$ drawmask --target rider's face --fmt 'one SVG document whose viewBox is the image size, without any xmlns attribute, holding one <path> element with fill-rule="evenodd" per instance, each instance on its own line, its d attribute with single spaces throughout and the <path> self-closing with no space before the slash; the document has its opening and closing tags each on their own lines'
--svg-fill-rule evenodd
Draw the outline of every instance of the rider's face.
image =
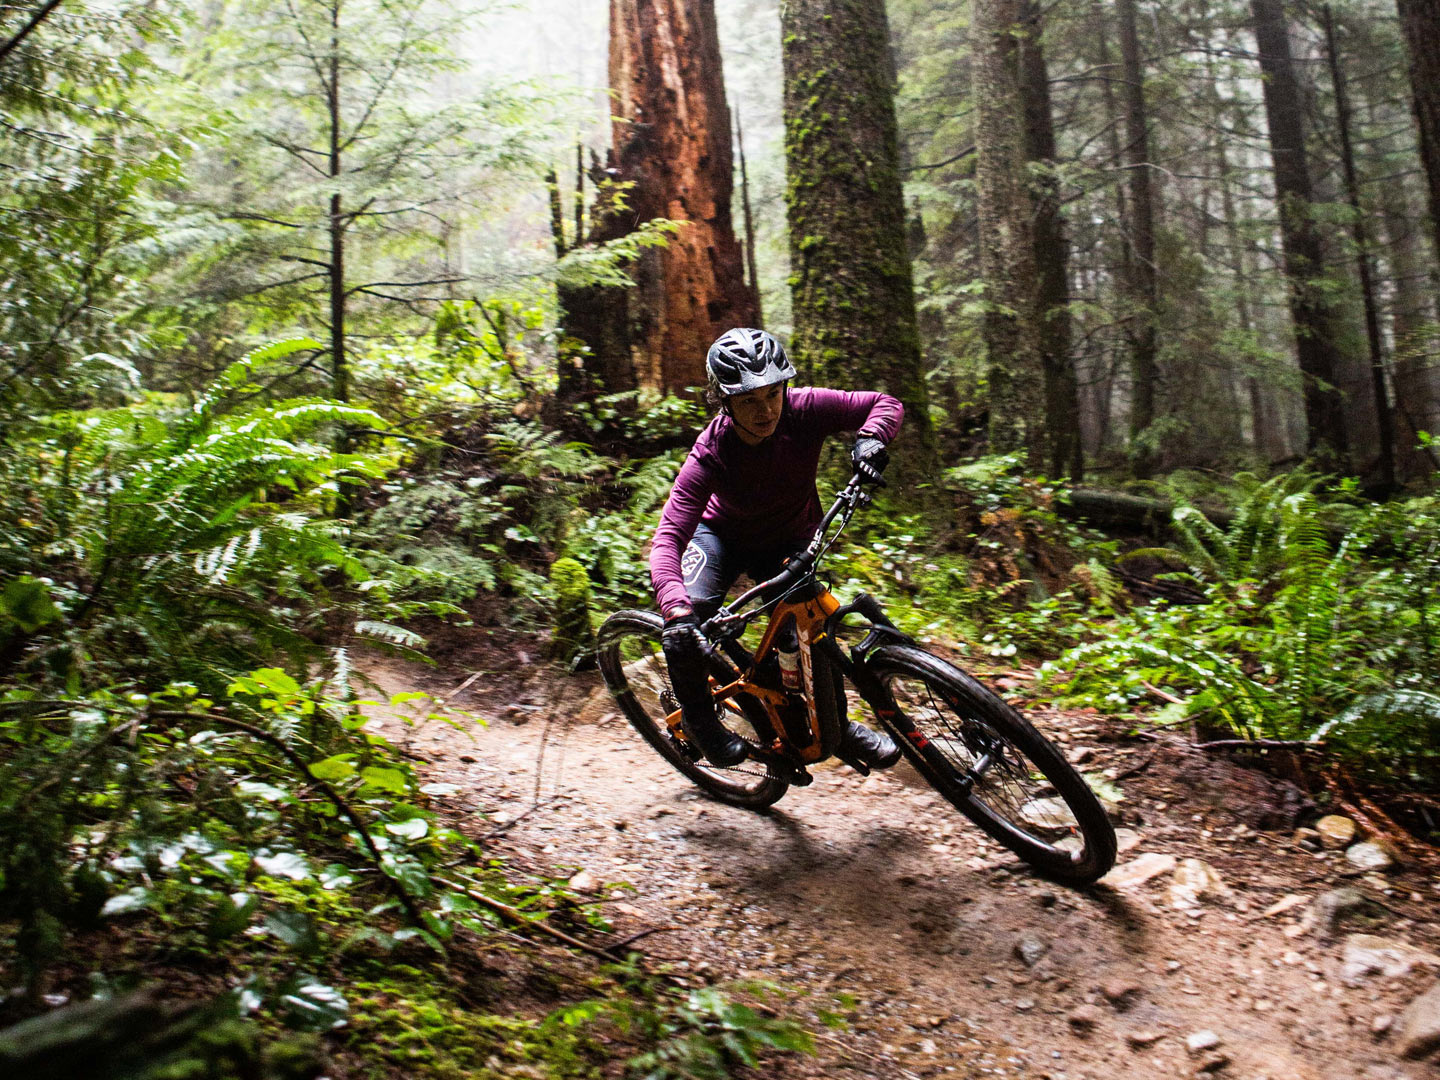
<svg viewBox="0 0 1440 1080">
<path fill-rule="evenodd" d="M 783 409 L 784 395 L 784 383 L 732 396 L 727 401 L 735 420 L 740 424 L 742 437 L 751 436 L 745 441 L 758 441 L 771 435 L 777 426 Z"/>
</svg>

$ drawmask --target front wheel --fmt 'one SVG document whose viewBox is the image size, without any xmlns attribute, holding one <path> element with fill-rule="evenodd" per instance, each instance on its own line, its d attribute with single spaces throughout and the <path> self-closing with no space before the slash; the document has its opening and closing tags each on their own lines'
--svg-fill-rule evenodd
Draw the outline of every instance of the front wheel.
<svg viewBox="0 0 1440 1080">
<path fill-rule="evenodd" d="M 954 666 L 912 645 L 888 645 L 875 650 L 867 661 L 870 669 L 888 691 L 899 712 L 879 709 L 879 719 L 894 733 L 911 763 L 936 790 L 987 833 L 1047 877 L 1068 885 L 1087 885 L 1104 875 L 1114 863 L 1117 839 L 1101 805 L 1084 780 L 1053 745 L 1006 702 Z"/>
<path fill-rule="evenodd" d="M 695 757 L 670 732 L 665 718 L 680 706 L 672 688 L 661 643 L 663 620 L 653 612 L 629 610 L 615 613 L 605 620 L 597 635 L 597 661 L 605 682 L 629 722 L 671 765 L 717 800 L 747 809 L 764 809 L 780 798 L 788 789 L 788 782 L 750 758 L 733 767 L 721 768 Z M 761 740 L 741 711 L 726 705 L 719 710 L 724 722 L 755 747 Z M 717 656 L 715 676 L 727 682 L 739 675 Z"/>
</svg>

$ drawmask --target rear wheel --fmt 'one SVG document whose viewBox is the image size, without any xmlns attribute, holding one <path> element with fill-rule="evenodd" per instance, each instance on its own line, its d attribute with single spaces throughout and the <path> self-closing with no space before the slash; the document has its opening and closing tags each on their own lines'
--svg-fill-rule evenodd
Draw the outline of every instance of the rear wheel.
<svg viewBox="0 0 1440 1080">
<path fill-rule="evenodd" d="M 960 670 L 914 646 L 890 645 L 874 650 L 867 663 L 898 706 L 898 714 L 878 717 L 894 733 L 912 764 L 935 789 L 986 832 L 1049 878 L 1070 885 L 1089 884 L 1105 874 L 1115 862 L 1116 838 L 1102 806 L 1084 780 L 1053 745 L 1007 703 Z"/>
<path fill-rule="evenodd" d="M 696 756 L 670 732 L 665 717 L 680 706 L 672 689 L 661 643 L 663 623 L 658 614 L 628 609 L 611 615 L 598 631 L 597 662 L 607 685 L 629 722 L 670 764 L 717 800 L 748 809 L 761 809 L 774 803 L 788 790 L 788 782 L 757 761 L 748 759 L 735 766 L 721 769 Z M 726 725 L 755 747 L 761 742 L 756 730 L 739 710 L 727 704 L 719 710 Z M 732 666 L 716 656 L 714 676 L 727 682 L 739 676 Z"/>
</svg>

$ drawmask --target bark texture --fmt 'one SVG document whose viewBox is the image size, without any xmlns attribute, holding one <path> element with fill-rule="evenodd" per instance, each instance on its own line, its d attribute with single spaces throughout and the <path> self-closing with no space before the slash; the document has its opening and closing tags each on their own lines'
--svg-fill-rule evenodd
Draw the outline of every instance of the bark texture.
<svg viewBox="0 0 1440 1080">
<path fill-rule="evenodd" d="M 1394 423 L 1390 408 L 1385 373 L 1386 366 L 1372 262 L 1370 239 L 1365 210 L 1362 205 L 1351 131 L 1352 119 L 1347 80 L 1341 58 L 1333 13 L 1330 4 L 1320 8 L 1333 89 L 1346 195 L 1352 214 L 1350 225 L 1362 302 L 1369 362 L 1370 388 L 1378 440 L 1378 460 L 1374 485 L 1383 496 L 1395 487 Z M 1357 466 L 1363 464 L 1356 454 Z"/>
<path fill-rule="evenodd" d="M 917 326 L 899 166 L 898 132 L 894 108 L 895 73 L 883 0 L 790 0 L 781 6 L 788 216 L 794 322 L 792 351 L 799 368 L 816 380 L 854 388 L 882 389 L 902 399 L 907 413 L 900 439 L 903 469 L 914 472 L 929 468 L 934 452 Z"/>
<path fill-rule="evenodd" d="M 623 234 L 638 223 L 661 217 L 689 222 L 665 248 L 648 251 L 631 272 L 638 285 L 629 299 L 631 347 L 638 383 L 674 392 L 704 384 L 704 357 L 711 342 L 728 328 L 753 324 L 757 317 L 751 293 L 744 281 L 742 252 L 734 232 L 731 215 L 732 179 L 731 137 L 713 0 L 610 0 L 610 83 L 615 96 L 614 163 L 622 181 L 634 183 L 627 193 L 624 213 L 610 214 L 597 239 Z"/>
<path fill-rule="evenodd" d="M 1305 145 L 1304 104 L 1294 67 L 1282 0 L 1252 0 L 1252 12 L 1264 81 L 1264 99 L 1274 171 L 1284 257 L 1299 363 L 1303 375 L 1308 449 L 1341 469 L 1348 468 L 1348 444 L 1337 380 L 1342 364 L 1335 342 L 1339 319 L 1319 280 L 1324 272 L 1324 250 L 1313 212 L 1313 191 Z"/>
<path fill-rule="evenodd" d="M 1021 94 L 1024 108 L 1026 156 L 1034 168 L 1031 186 L 1034 201 L 1033 246 L 1037 275 L 1037 315 L 1049 441 L 1047 468 L 1052 476 L 1066 475 L 1078 482 L 1083 474 L 1077 377 L 1071 349 L 1071 324 L 1069 304 L 1069 250 L 1061 209 L 1061 192 L 1056 170 L 1056 146 L 1047 68 L 1043 48 L 1043 19 L 1039 0 L 1025 0 L 1023 34 L 1020 39 Z"/>
<path fill-rule="evenodd" d="M 1428 183 L 1429 205 L 1436 252 L 1440 254 L 1440 0 L 1396 0 L 1408 54 L 1410 79 L 1419 134 L 1419 147 Z"/>
<path fill-rule="evenodd" d="M 1018 0 L 975 0 L 970 31 L 977 162 L 976 171 L 981 270 L 988 304 L 982 325 L 988 364 L 991 450 L 999 453 L 1025 449 L 1030 468 L 1044 468 L 1047 444 L 1042 351 L 1035 308 L 1037 289 L 1031 199 L 1026 185 L 1024 131 L 1014 118 L 1024 115 L 1019 89 L 1017 33 L 1022 12 Z"/>
<path fill-rule="evenodd" d="M 1151 172 L 1148 121 L 1144 92 L 1144 75 L 1138 43 L 1136 0 L 1117 0 L 1124 88 L 1127 182 L 1130 216 L 1125 226 L 1130 248 L 1128 290 L 1133 308 L 1127 327 L 1131 378 L 1130 444 L 1132 466 L 1137 476 L 1146 478 L 1153 470 L 1155 453 L 1145 434 L 1156 418 L 1157 360 L 1156 312 L 1158 304 L 1158 282 L 1155 259 L 1154 188 Z"/>
</svg>

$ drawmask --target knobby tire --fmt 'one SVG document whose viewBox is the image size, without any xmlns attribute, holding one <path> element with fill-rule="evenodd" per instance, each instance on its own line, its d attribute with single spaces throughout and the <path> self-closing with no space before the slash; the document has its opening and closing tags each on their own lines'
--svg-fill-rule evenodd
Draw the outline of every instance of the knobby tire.
<svg viewBox="0 0 1440 1080">
<path fill-rule="evenodd" d="M 1115 833 L 1098 798 L 1056 747 L 1001 698 L 956 667 L 917 647 L 889 644 L 872 652 L 867 664 L 901 708 L 899 717 L 878 716 L 899 742 L 907 758 L 926 781 L 985 832 L 1051 880 L 1074 886 L 1090 884 L 1112 868 L 1116 853 Z M 968 790 L 964 778 L 989 749 L 999 751 L 990 767 Z"/>
<path fill-rule="evenodd" d="M 663 620 L 653 612 L 625 609 L 606 618 L 597 635 L 597 661 L 605 681 L 631 726 L 671 765 L 716 800 L 742 808 L 757 810 L 770 806 L 788 791 L 788 782 L 770 772 L 764 765 L 749 759 L 732 768 L 717 768 L 704 760 L 694 761 L 677 745 L 664 720 L 673 706 L 673 695 L 661 645 Z M 712 658 L 712 674 L 722 683 L 728 683 L 740 675 L 729 662 L 718 655 Z M 756 735 L 735 712 L 726 708 L 720 711 L 727 723 L 753 744 Z"/>
</svg>

